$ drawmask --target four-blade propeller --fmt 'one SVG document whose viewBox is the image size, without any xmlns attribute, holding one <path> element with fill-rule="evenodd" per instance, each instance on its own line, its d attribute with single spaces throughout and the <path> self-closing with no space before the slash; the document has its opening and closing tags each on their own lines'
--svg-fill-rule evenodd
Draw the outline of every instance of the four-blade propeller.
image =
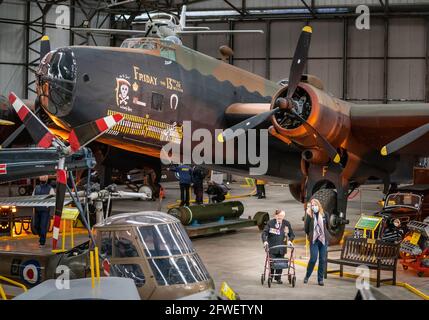
<svg viewBox="0 0 429 320">
<path fill-rule="evenodd" d="M 55 136 L 37 116 L 12 92 L 9 96 L 9 100 L 19 117 L 23 122 L 29 133 L 39 147 L 48 148 L 52 146 L 56 147 L 59 154 L 59 158 L 56 175 L 57 184 L 56 193 L 56 200 L 53 235 L 53 249 L 56 249 L 59 233 L 61 218 L 64 202 L 65 194 L 67 187 L 67 172 L 65 166 L 65 157 L 74 153 L 100 136 L 115 125 L 122 121 L 123 116 L 119 114 L 104 117 L 92 122 L 81 125 L 73 129 L 70 133 L 68 140 L 70 145 L 68 146 Z"/>
</svg>

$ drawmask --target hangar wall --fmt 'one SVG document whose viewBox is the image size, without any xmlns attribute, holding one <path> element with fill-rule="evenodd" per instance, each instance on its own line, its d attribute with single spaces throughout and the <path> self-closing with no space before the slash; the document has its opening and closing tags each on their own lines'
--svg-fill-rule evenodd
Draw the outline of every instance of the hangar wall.
<svg viewBox="0 0 429 320">
<path fill-rule="evenodd" d="M 301 0 L 245 0 L 246 8 L 264 9 L 268 8 L 272 9 L 283 8 L 305 8 L 305 6 Z M 358 0 L 360 1 L 352 0 L 317 0 L 315 4 L 318 8 L 323 7 L 330 7 L 353 6 L 360 4 L 371 6 L 380 6 L 380 0 Z M 233 7 L 224 1 L 203 1 L 190 4 L 192 9 L 207 10 L 217 10 L 222 9 L 229 10 Z M 388 0 L 390 5 L 423 5 L 427 4 L 427 0 Z M 237 8 L 241 8 L 244 0 L 229 0 L 228 2 Z M 306 1 L 307 5 L 311 5 L 311 1 Z"/>
<path fill-rule="evenodd" d="M 428 75 L 428 19 L 421 17 L 391 17 L 387 19 L 375 17 L 370 20 L 370 30 L 358 30 L 355 26 L 355 18 L 329 19 L 311 22 L 313 33 L 307 68 L 307 72 L 321 78 L 327 91 L 338 97 L 359 103 L 385 102 L 392 103 L 405 100 L 410 101 L 428 101 L 426 79 Z M 294 50 L 301 30 L 306 22 L 289 20 L 288 21 L 274 20 L 265 22 L 235 22 L 233 29 L 263 29 L 265 34 L 242 34 L 232 36 L 232 41 L 228 35 L 209 36 L 205 35 L 189 36 L 183 40 L 186 45 L 215 57 L 219 57 L 218 49 L 220 45 L 231 44 L 234 51 L 233 64 L 276 81 L 287 78 Z M 231 29 L 231 23 L 202 23 L 198 26 L 208 26 L 212 29 Z"/>
<path fill-rule="evenodd" d="M 313 36 L 307 68 L 307 72 L 319 76 L 323 81 L 327 90 L 336 96 L 361 103 L 374 102 L 396 102 L 400 100 L 416 101 L 429 101 L 428 48 L 429 20 L 426 16 L 387 17 L 371 17 L 369 30 L 359 30 L 355 28 L 355 21 L 353 17 L 331 18 L 312 20 Z M 213 29 L 263 29 L 265 34 L 257 34 L 188 36 L 184 37 L 185 45 L 215 57 L 219 57 L 218 49 L 220 45 L 229 44 L 235 52 L 232 63 L 237 66 L 256 73 L 276 81 L 287 78 L 292 57 L 301 28 L 305 25 L 305 21 L 295 20 L 270 19 L 266 21 L 224 22 L 198 23 L 199 26 L 208 26 Z M 6 0 L 0 6 L 0 94 L 6 95 L 11 89 L 24 97 L 26 92 L 26 82 L 30 83 L 28 92 L 31 99 L 34 75 L 29 71 L 26 80 L 26 50 L 27 28 L 24 23 L 27 11 L 26 2 L 18 0 Z M 57 17 L 56 6 L 52 6 L 46 17 L 46 32 L 50 37 L 53 48 L 72 43 L 79 44 L 82 39 L 76 34 L 70 39 L 70 32 L 55 28 L 54 24 Z M 87 38 L 89 44 L 109 45 L 109 37 L 95 36 Z M 38 58 L 39 41 L 31 45 L 28 59 L 30 63 Z M 78 25 L 86 18 L 83 12 L 75 7 L 73 25 Z M 203 1 L 192 5 L 194 11 L 199 6 L 206 9 L 217 2 L 217 8 L 222 1 Z M 35 20 L 41 12 L 33 2 L 30 8 L 31 19 Z M 91 20 L 91 26 L 108 27 L 109 20 L 102 21 L 103 16 L 95 22 Z M 319 1 L 317 5 L 339 5 L 333 1 Z M 37 40 L 38 34 L 30 29 L 28 38 Z M 285 1 L 270 1 L 275 8 Z M 247 6 L 258 5 L 256 1 L 247 1 Z M 60 4 L 69 4 L 71 1 L 64 1 Z M 296 5 L 303 5 L 299 0 Z M 32 69 L 37 65 L 34 61 Z"/>
<path fill-rule="evenodd" d="M 0 95 L 7 95 L 11 90 L 24 98 L 27 93 L 29 98 L 34 98 L 34 74 L 31 70 L 27 72 L 27 62 L 32 70 L 37 69 L 39 55 L 41 23 L 42 12 L 37 3 L 18 0 L 7 0 L 0 4 Z M 71 38 L 70 31 L 55 27 L 57 22 L 73 25 L 78 25 L 84 20 L 88 18 L 85 15 L 89 9 L 84 7 L 79 11 L 80 7 L 74 6 L 73 15 L 71 11 L 64 17 L 68 17 L 67 21 L 61 20 L 56 21 L 64 12 L 61 10 L 63 5 L 70 5 L 70 1 L 63 1 L 58 5 L 53 5 L 46 14 L 44 23 L 46 28 L 44 33 L 50 37 L 51 48 L 57 48 L 62 46 L 71 45 Z M 99 45 L 109 45 L 110 38 L 101 36 L 95 36 L 88 39 L 90 44 L 94 44 L 94 40 Z M 82 37 L 75 35 L 71 37 L 77 45 Z M 108 27 L 109 19 L 100 26 Z M 32 23 L 26 26 L 27 15 Z M 96 22 L 91 20 L 91 25 L 95 26 Z M 26 57 L 27 45 L 28 47 L 28 57 Z M 42 6 L 47 2 L 42 2 Z"/>
</svg>

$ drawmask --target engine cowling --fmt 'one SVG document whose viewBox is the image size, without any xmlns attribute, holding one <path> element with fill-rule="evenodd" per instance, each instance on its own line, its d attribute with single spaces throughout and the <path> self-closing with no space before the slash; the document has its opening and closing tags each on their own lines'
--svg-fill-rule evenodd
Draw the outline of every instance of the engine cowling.
<svg viewBox="0 0 429 320">
<path fill-rule="evenodd" d="M 307 83 L 301 82 L 295 92 L 292 98 L 296 103 L 295 110 L 312 126 L 336 148 L 340 148 L 345 142 L 350 132 L 350 105 L 346 102 L 335 98 L 323 91 Z M 304 151 L 303 158 L 312 162 L 323 163 L 329 160 L 322 149 L 318 145 L 315 136 L 304 127 L 301 122 L 294 118 L 291 114 L 286 111 L 280 111 L 271 118 L 274 127 L 279 134 L 302 146 Z M 275 103 L 278 98 L 287 96 L 287 87 L 285 86 L 279 90 L 273 98 L 271 104 L 271 108 L 274 108 Z"/>
</svg>

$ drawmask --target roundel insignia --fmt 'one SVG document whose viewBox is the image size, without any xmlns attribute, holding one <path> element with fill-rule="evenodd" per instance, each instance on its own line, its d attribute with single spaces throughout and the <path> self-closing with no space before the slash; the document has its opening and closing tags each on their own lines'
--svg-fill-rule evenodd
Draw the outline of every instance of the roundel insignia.
<svg viewBox="0 0 429 320">
<path fill-rule="evenodd" d="M 38 284 L 41 280 L 41 268 L 39 262 L 35 260 L 28 260 L 22 264 L 21 269 L 20 275 L 21 279 L 25 281 L 26 283 L 30 285 L 34 285 Z"/>
</svg>

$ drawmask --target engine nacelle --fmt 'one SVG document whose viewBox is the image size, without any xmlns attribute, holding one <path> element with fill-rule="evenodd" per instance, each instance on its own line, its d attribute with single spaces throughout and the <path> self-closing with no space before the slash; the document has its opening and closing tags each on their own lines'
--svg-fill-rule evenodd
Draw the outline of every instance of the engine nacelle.
<svg viewBox="0 0 429 320">
<path fill-rule="evenodd" d="M 338 148 L 342 146 L 346 140 L 350 132 L 350 105 L 346 102 L 335 98 L 323 91 L 309 84 L 301 82 L 295 92 L 293 98 L 298 104 L 297 108 L 298 113 L 335 147 Z M 314 151 L 318 147 L 315 138 L 302 124 L 287 113 L 280 112 L 272 117 L 272 123 L 277 132 L 301 146 L 306 150 L 312 150 L 312 156 L 315 156 Z M 280 97 L 286 97 L 287 93 L 287 87 L 282 87 L 273 98 L 271 104 L 271 108 L 273 108 L 276 100 Z M 318 154 L 318 160 L 322 159 L 322 155 Z"/>
</svg>

